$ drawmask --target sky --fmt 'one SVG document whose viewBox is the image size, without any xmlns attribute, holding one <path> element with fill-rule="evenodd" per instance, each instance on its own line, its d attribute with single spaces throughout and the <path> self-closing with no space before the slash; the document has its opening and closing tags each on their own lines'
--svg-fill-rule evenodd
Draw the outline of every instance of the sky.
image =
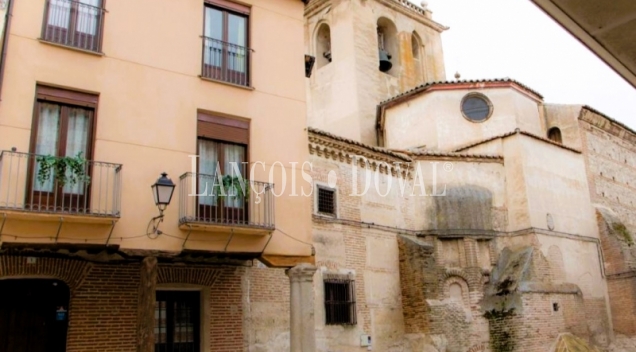
<svg viewBox="0 0 636 352">
<path fill-rule="evenodd" d="M 450 28 L 442 34 L 447 79 L 452 80 L 458 71 L 463 79 L 503 78 L 508 77 L 516 80 L 543 94 L 545 103 L 588 105 L 636 130 L 636 90 L 594 54 L 529 0 L 426 0 L 434 20 Z M 418 5 L 420 0 L 411 0 Z"/>
</svg>

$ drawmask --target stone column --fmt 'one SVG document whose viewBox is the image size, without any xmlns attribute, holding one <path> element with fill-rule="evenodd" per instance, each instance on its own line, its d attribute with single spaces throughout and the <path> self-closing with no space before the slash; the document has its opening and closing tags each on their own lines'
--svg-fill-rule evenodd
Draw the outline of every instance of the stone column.
<svg viewBox="0 0 636 352">
<path fill-rule="evenodd" d="M 138 294 L 138 307 L 137 352 L 153 352 L 155 340 L 154 336 L 155 312 L 157 274 L 157 257 L 147 257 L 143 259 L 140 270 L 140 282 Z"/>
<path fill-rule="evenodd" d="M 316 271 L 316 267 L 307 263 L 303 263 L 285 271 L 290 280 L 290 352 L 315 352 L 316 345 L 315 334 L 314 300 L 313 277 Z"/>
</svg>

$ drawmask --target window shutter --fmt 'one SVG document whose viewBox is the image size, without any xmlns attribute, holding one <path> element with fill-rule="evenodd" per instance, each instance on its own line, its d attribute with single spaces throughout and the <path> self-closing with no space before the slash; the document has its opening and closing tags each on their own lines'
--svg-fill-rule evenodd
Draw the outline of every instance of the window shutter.
<svg viewBox="0 0 636 352">
<path fill-rule="evenodd" d="M 235 119 L 198 112 L 197 133 L 199 137 L 248 145 L 249 143 L 249 122 L 241 120 Z"/>
<path fill-rule="evenodd" d="M 248 6 L 229 1 L 225 0 L 205 0 L 206 3 L 215 6 L 223 8 L 239 13 L 247 15 L 251 14 L 250 13 L 250 7 Z"/>
<path fill-rule="evenodd" d="M 62 89 L 48 86 L 37 85 L 36 92 L 37 98 L 46 101 L 50 101 L 75 105 L 96 108 L 98 100 L 98 95 L 87 93 Z"/>
</svg>

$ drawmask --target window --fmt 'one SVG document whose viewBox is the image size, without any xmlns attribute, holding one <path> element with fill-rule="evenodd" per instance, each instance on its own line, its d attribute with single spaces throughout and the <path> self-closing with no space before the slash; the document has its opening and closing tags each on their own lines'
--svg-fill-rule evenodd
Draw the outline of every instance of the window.
<svg viewBox="0 0 636 352">
<path fill-rule="evenodd" d="M 482 122 L 487 120 L 491 116 L 492 112 L 492 105 L 490 101 L 487 97 L 482 94 L 478 93 L 469 93 L 462 99 L 461 106 L 461 111 L 464 117 L 470 121 L 475 122 Z"/>
<path fill-rule="evenodd" d="M 356 325 L 356 311 L 355 288 L 355 281 L 348 278 L 326 277 L 324 281 L 325 304 L 326 320 L 326 325 Z"/>
<path fill-rule="evenodd" d="M 36 160 L 38 156 L 69 157 L 81 157 L 85 159 L 91 159 L 93 144 L 93 131 L 95 111 L 97 103 L 97 96 L 42 86 L 38 86 L 31 140 L 31 153 L 36 154 L 36 158 L 31 160 L 31 190 L 28 194 L 28 202 L 30 206 L 37 205 L 38 210 L 81 212 L 90 205 L 88 198 L 88 180 L 80 180 L 74 183 L 62 184 L 56 181 L 52 175 L 44 182 L 36 180 L 42 164 Z M 82 171 L 90 177 L 91 171 L 87 164 Z M 67 174 L 72 171 L 67 170 Z"/>
<path fill-rule="evenodd" d="M 246 179 L 250 173 L 247 167 L 247 157 L 249 133 L 249 125 L 247 121 L 231 119 L 199 112 L 198 123 L 198 137 L 197 144 L 199 157 L 198 162 L 197 180 L 198 194 L 206 194 L 198 197 L 197 221 L 210 222 L 235 223 L 244 224 L 248 223 L 248 208 L 244 194 L 248 191 L 249 183 Z"/>
<path fill-rule="evenodd" d="M 562 136 L 559 128 L 557 127 L 553 127 L 549 129 L 548 134 L 548 139 L 549 139 L 557 143 L 562 143 Z"/>
<path fill-rule="evenodd" d="M 323 214 L 334 216 L 336 216 L 336 202 L 335 189 L 328 188 L 323 186 L 317 186 L 317 212 Z"/>
<path fill-rule="evenodd" d="M 101 47 L 104 12 L 102 5 L 102 0 L 47 0 L 45 12 L 42 37 L 44 40 L 85 50 L 99 52 Z"/>
<path fill-rule="evenodd" d="M 200 352 L 200 295 L 198 291 L 156 291 L 155 314 L 155 326 L 154 330 L 155 340 L 155 352 L 170 352 L 174 351 L 191 352 Z"/>
<path fill-rule="evenodd" d="M 202 77 L 222 81 L 243 86 L 249 86 L 249 68 L 250 50 L 248 46 L 248 23 L 250 8 L 223 0 L 206 1 L 205 9 Z"/>
</svg>

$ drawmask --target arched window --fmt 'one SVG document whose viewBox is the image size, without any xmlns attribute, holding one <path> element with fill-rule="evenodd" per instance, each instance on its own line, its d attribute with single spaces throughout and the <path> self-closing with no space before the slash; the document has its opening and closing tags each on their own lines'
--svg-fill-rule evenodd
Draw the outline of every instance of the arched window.
<svg viewBox="0 0 636 352">
<path fill-rule="evenodd" d="M 379 70 L 397 77 L 399 70 L 399 45 L 397 35 L 397 30 L 393 22 L 386 18 L 380 18 L 377 23 L 378 50 L 379 56 Z"/>
<path fill-rule="evenodd" d="M 557 143 L 562 143 L 562 137 L 560 129 L 557 127 L 553 127 L 549 129 L 548 134 L 548 139 L 549 139 Z"/>
<path fill-rule="evenodd" d="M 415 76 L 418 82 L 422 82 L 425 81 L 423 63 L 424 62 L 423 55 L 423 51 L 422 42 L 418 34 L 413 30 L 411 38 L 411 47 L 413 59 L 413 63 L 415 67 Z"/>
<path fill-rule="evenodd" d="M 317 68 L 323 67 L 328 64 L 332 61 L 331 48 L 330 27 L 325 22 L 319 26 L 316 37 L 316 54 Z"/>
</svg>

